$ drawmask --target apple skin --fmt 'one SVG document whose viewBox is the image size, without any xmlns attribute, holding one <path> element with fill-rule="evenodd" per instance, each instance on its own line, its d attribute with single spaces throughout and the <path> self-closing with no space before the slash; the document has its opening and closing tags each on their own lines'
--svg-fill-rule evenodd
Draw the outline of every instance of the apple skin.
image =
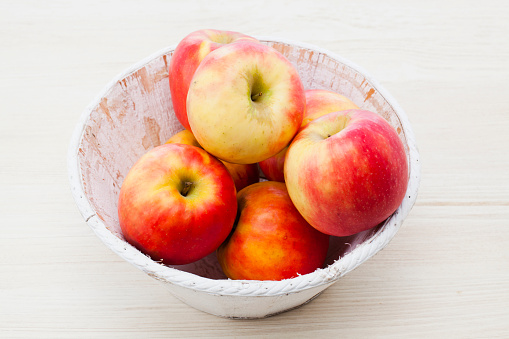
<svg viewBox="0 0 509 339">
<path fill-rule="evenodd" d="M 176 116 L 179 121 L 186 129 L 191 130 L 187 118 L 186 103 L 188 89 L 195 71 L 202 60 L 210 52 L 227 44 L 246 39 L 252 41 L 258 41 L 257 39 L 238 32 L 212 29 L 206 29 L 192 32 L 179 42 L 171 58 L 169 68 L 169 79 L 170 89 L 174 111 Z"/>
<path fill-rule="evenodd" d="M 311 121 L 319 117 L 332 112 L 359 108 L 355 103 L 345 96 L 332 91 L 320 89 L 309 89 L 305 91 L 306 104 L 306 108 L 300 130 Z M 260 168 L 268 180 L 284 182 L 284 160 L 288 146 L 274 156 L 259 163 Z"/>
<path fill-rule="evenodd" d="M 288 147 L 287 145 L 285 148 L 275 155 L 263 161 L 259 162 L 259 166 L 264 175 L 265 175 L 266 179 L 270 181 L 285 182 L 284 177 L 284 166 L 285 158 Z"/>
<path fill-rule="evenodd" d="M 258 164 L 236 164 L 227 162 L 221 160 L 226 167 L 230 173 L 234 181 L 237 191 L 239 191 L 244 188 L 255 183 L 259 182 L 260 178 L 260 174 Z"/>
<path fill-rule="evenodd" d="M 166 144 L 177 143 L 191 145 L 197 147 L 202 148 L 200 144 L 197 141 L 193 134 L 188 130 L 184 129 L 170 137 L 166 142 Z"/>
<path fill-rule="evenodd" d="M 301 125 L 301 129 L 313 120 L 319 117 L 333 112 L 351 109 L 360 109 L 357 105 L 347 97 L 338 93 L 332 91 L 320 89 L 310 89 L 305 91 L 306 103 L 307 109 Z"/>
<path fill-rule="evenodd" d="M 312 121 L 295 137 L 287 152 L 284 171 L 285 179 L 289 194 L 296 207 L 306 220 L 319 231 L 336 236 L 348 236 L 372 228 L 386 219 L 399 207 L 405 195 L 408 181 L 408 166 L 404 146 L 394 128 L 380 116 L 372 112 L 363 110 L 347 110 L 328 114 Z"/>
<path fill-rule="evenodd" d="M 231 175 L 234 181 L 237 192 L 246 187 L 259 181 L 260 177 L 259 169 L 257 164 L 235 164 L 226 162 L 221 160 Z M 190 131 L 186 130 L 182 130 L 174 135 L 168 139 L 166 143 L 179 143 L 191 145 L 202 148 L 194 136 Z"/>
<path fill-rule="evenodd" d="M 317 231 L 304 220 L 291 201 L 284 183 L 269 181 L 264 181 L 247 187 L 238 193 L 238 212 L 237 221 L 234 229 L 228 238 L 217 250 L 218 259 L 225 275 L 231 279 L 254 280 L 283 280 L 310 273 L 323 266 L 326 257 L 329 244 L 329 236 Z"/>
<path fill-rule="evenodd" d="M 120 226 L 125 240 L 156 261 L 162 260 L 163 264 L 178 265 L 194 262 L 214 252 L 227 237 L 231 230 L 235 220 L 237 207 L 235 186 L 232 178 L 223 164 L 218 160 L 200 148 L 183 144 L 166 144 L 154 148 L 142 156 L 129 171 L 121 187 L 118 204 L 118 213 Z M 186 195 L 182 193 L 186 182 L 193 183 Z"/>
<path fill-rule="evenodd" d="M 189 89 L 187 100 L 187 112 L 191 130 L 200 144 L 210 153 L 227 162 L 242 164 L 256 163 L 277 154 L 291 141 L 301 124 L 305 110 L 305 99 L 303 86 L 296 69 L 283 55 L 271 47 L 258 43 L 247 41 L 241 41 L 225 46 L 210 53 L 204 58 L 196 71 Z"/>
</svg>

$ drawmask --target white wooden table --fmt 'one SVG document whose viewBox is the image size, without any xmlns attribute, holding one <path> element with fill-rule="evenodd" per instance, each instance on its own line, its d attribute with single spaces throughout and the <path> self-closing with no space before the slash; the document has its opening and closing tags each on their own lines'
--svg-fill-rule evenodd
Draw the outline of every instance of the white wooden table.
<svg viewBox="0 0 509 339">
<path fill-rule="evenodd" d="M 0 338 L 87 338 L 228 337 L 463 338 L 509 338 L 509 61 L 509 4 L 504 1 L 384 1 L 342 2 L 330 1 L 259 1 L 246 5 L 239 1 L 139 1 L 0 1 Z M 257 36 L 277 36 L 324 47 L 364 67 L 396 98 L 411 120 L 421 154 L 422 178 L 418 201 L 395 239 L 379 254 L 340 280 L 309 305 L 274 317 L 253 321 L 232 321 L 203 313 L 181 303 L 156 282 L 115 255 L 101 243 L 85 223 L 72 200 L 67 177 L 66 158 L 69 139 L 83 109 L 117 73 L 159 49 L 179 42 L 186 34 L 201 28 L 230 29 Z"/>
</svg>

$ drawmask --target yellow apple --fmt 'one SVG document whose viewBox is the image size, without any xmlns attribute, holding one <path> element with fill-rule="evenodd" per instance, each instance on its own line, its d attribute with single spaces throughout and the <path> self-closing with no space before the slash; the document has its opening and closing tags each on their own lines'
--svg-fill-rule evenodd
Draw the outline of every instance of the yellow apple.
<svg viewBox="0 0 509 339">
<path fill-rule="evenodd" d="M 175 114 L 177 118 L 186 129 L 190 130 L 190 128 L 187 117 L 186 103 L 188 90 L 195 71 L 205 56 L 214 50 L 231 43 L 246 39 L 252 41 L 258 41 L 254 38 L 238 32 L 212 29 L 203 29 L 191 33 L 181 40 L 171 57 L 169 68 L 169 82 L 172 101 Z"/>
<path fill-rule="evenodd" d="M 227 162 L 242 164 L 256 163 L 275 155 L 287 145 L 296 133 L 301 124 L 305 110 L 305 99 L 303 86 L 296 69 L 282 54 L 270 47 L 259 43 L 247 41 L 240 41 L 212 51 L 204 58 L 193 76 L 187 98 L 187 113 L 191 130 L 202 147 L 210 153 Z"/>
</svg>

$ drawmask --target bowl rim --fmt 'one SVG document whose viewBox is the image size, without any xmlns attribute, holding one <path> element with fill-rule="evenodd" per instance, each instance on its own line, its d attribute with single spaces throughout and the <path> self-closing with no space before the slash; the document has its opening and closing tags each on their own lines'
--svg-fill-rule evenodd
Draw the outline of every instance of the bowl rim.
<svg viewBox="0 0 509 339">
<path fill-rule="evenodd" d="M 393 108 L 399 119 L 406 138 L 409 152 L 409 180 L 406 195 L 400 206 L 385 222 L 384 226 L 369 238 L 325 268 L 290 279 L 274 281 L 216 279 L 208 278 L 157 263 L 135 248 L 109 231 L 103 221 L 98 217 L 84 191 L 78 155 L 81 141 L 91 112 L 110 91 L 116 83 L 157 58 L 174 51 L 177 45 L 172 45 L 159 50 L 127 68 L 111 80 L 84 109 L 75 128 L 69 145 L 67 158 L 68 176 L 73 197 L 82 216 L 96 234 L 107 246 L 121 257 L 157 280 L 182 287 L 215 295 L 244 296 L 274 296 L 292 293 L 331 284 L 370 258 L 386 246 L 397 232 L 416 201 L 421 174 L 419 155 L 414 135 L 406 114 L 389 92 L 368 72 L 356 64 L 335 53 L 315 45 L 292 40 L 268 36 L 254 36 L 263 43 L 273 42 L 290 45 L 324 54 L 363 75 L 366 80 Z"/>
</svg>

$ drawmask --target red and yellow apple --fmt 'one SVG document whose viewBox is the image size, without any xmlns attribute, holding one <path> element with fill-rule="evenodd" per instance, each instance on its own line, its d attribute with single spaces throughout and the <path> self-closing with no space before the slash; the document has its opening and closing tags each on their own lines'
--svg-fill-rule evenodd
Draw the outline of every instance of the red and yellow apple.
<svg viewBox="0 0 509 339">
<path fill-rule="evenodd" d="M 319 117 L 332 112 L 359 108 L 355 103 L 348 98 L 338 93 L 332 91 L 320 89 L 310 89 L 305 91 L 306 105 L 306 109 L 300 129 L 301 129 L 311 121 Z M 284 182 L 284 160 L 288 146 L 276 155 L 259 163 L 260 168 L 268 180 Z"/>
<path fill-rule="evenodd" d="M 217 250 L 218 259 L 225 275 L 232 279 L 259 280 L 282 280 L 313 272 L 324 264 L 329 244 L 329 236 L 318 231 L 308 224 L 298 212 L 289 197 L 284 183 L 269 181 L 264 181 L 247 187 L 238 193 L 238 212 L 237 221 L 234 229 L 226 241 Z"/>
<path fill-rule="evenodd" d="M 187 111 L 190 127 L 199 144 L 210 153 L 227 162 L 242 164 L 256 163 L 277 154 L 291 141 L 301 124 L 305 110 L 305 97 L 302 83 L 295 67 L 280 53 L 271 47 L 251 41 L 240 41 L 215 50 L 208 54 L 199 65 L 192 79 L 187 98 Z"/>
<path fill-rule="evenodd" d="M 250 185 L 259 181 L 260 178 L 259 173 L 258 164 L 235 164 L 222 161 L 230 173 L 234 181 L 237 192 L 245 187 Z M 179 143 L 191 145 L 202 148 L 201 147 L 194 136 L 190 131 L 186 130 L 182 130 L 174 135 L 168 139 L 166 143 Z"/>
<path fill-rule="evenodd" d="M 222 161 L 230 173 L 234 180 L 235 186 L 238 191 L 252 184 L 259 182 L 260 176 L 258 165 L 256 163 L 252 164 L 236 164 Z"/>
<path fill-rule="evenodd" d="M 330 113 L 312 121 L 294 138 L 287 152 L 284 171 L 287 188 L 290 196 L 297 209 L 308 222 L 319 231 L 336 236 L 348 236 L 373 227 L 386 219 L 399 207 L 405 195 L 408 181 L 408 166 L 404 146 L 396 131 L 388 122 L 378 115 L 369 111 L 355 109 Z"/>
<path fill-rule="evenodd" d="M 227 237 L 231 230 L 235 220 L 237 207 L 236 192 L 233 180 L 226 168 L 221 162 L 200 148 L 183 144 L 166 144 L 154 148 L 142 156 L 129 171 L 121 187 L 118 204 L 118 213 L 120 226 L 125 239 L 141 251 L 157 261 L 161 260 L 164 264 L 176 265 L 194 262 L 214 252 Z"/>
<path fill-rule="evenodd" d="M 193 134 L 188 130 L 185 129 L 179 132 L 178 132 L 169 138 L 166 142 L 166 144 L 178 143 L 183 144 L 191 145 L 197 147 L 202 148 L 200 144 L 197 141 Z"/>
<path fill-rule="evenodd" d="M 179 42 L 171 58 L 169 68 L 169 80 L 171 96 L 174 110 L 177 118 L 186 129 L 191 130 L 187 118 L 186 104 L 187 94 L 191 80 L 197 67 L 206 55 L 212 51 L 227 44 L 246 39 L 252 41 L 258 41 L 254 38 L 238 32 L 221 30 L 207 29 L 192 32 Z"/>
<path fill-rule="evenodd" d="M 266 179 L 270 181 L 285 182 L 284 177 L 284 166 L 285 158 L 288 147 L 289 146 L 285 146 L 280 152 L 273 156 L 269 158 L 258 163 L 261 170 L 265 176 Z"/>
<path fill-rule="evenodd" d="M 304 116 L 301 129 L 311 121 L 319 117 L 333 112 L 351 109 L 358 109 L 359 107 L 347 97 L 338 93 L 332 91 L 321 89 L 310 89 L 305 91 L 306 103 L 306 112 Z"/>
</svg>

